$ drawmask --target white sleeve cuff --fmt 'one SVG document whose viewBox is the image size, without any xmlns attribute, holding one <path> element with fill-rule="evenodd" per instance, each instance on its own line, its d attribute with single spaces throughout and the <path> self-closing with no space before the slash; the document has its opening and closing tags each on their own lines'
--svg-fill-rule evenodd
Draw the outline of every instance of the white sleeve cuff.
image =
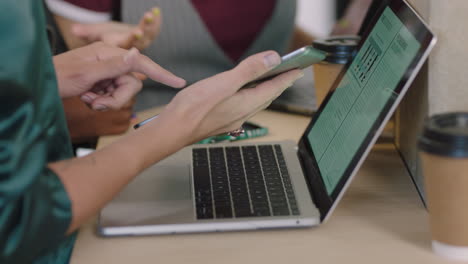
<svg viewBox="0 0 468 264">
<path fill-rule="evenodd" d="M 69 3 L 62 0 L 45 0 L 46 3 L 50 11 L 55 14 L 71 20 L 80 23 L 97 23 L 106 22 L 111 20 L 111 13 L 102 12 L 98 12 L 86 9 Z"/>
</svg>

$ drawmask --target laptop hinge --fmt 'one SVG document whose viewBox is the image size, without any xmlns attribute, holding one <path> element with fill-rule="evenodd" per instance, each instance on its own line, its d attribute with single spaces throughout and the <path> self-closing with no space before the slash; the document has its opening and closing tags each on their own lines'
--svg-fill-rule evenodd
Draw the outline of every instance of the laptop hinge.
<svg viewBox="0 0 468 264">
<path fill-rule="evenodd" d="M 322 179 L 316 163 L 309 155 L 305 149 L 302 140 L 299 144 L 299 148 L 297 152 L 298 158 L 302 168 L 312 201 L 313 201 L 320 212 L 321 220 L 323 220 L 328 210 L 331 206 L 333 202 L 329 195 L 326 193 L 326 189 Z"/>
</svg>

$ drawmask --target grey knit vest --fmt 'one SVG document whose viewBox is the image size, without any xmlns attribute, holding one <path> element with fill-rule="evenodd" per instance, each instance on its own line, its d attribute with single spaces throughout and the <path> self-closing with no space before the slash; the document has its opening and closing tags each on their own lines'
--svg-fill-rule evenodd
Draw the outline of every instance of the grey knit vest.
<svg viewBox="0 0 468 264">
<path fill-rule="evenodd" d="M 122 20 L 127 23 L 137 24 L 142 15 L 153 6 L 160 7 L 163 18 L 162 30 L 160 36 L 143 52 L 163 67 L 183 78 L 190 84 L 234 67 L 239 62 L 233 62 L 224 52 L 211 35 L 190 0 L 122 0 Z M 285 53 L 289 45 L 294 28 L 294 20 L 296 12 L 296 0 L 276 0 L 276 5 L 272 15 L 256 39 L 241 58 L 266 50 L 275 50 L 281 54 Z M 137 98 L 136 110 L 141 110 L 159 105 L 168 103 L 175 94 L 175 90 L 149 80 Z"/>
</svg>

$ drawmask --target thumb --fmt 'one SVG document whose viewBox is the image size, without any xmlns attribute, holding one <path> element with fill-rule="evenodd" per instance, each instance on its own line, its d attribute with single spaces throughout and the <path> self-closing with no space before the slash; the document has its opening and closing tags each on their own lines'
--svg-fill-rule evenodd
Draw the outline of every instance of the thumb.
<svg viewBox="0 0 468 264">
<path fill-rule="evenodd" d="M 244 60 L 237 66 L 229 72 L 228 78 L 239 86 L 243 86 L 248 83 L 256 79 L 275 67 L 281 63 L 281 58 L 277 52 L 273 51 L 266 51 L 251 56 Z"/>
<path fill-rule="evenodd" d="M 210 96 L 209 104 L 206 101 L 207 106 L 213 107 L 213 105 L 217 104 L 233 95 L 246 84 L 261 76 L 281 63 L 281 58 L 277 52 L 273 51 L 266 51 L 251 56 L 244 60 L 234 68 L 228 71 L 219 74 L 207 79 L 198 82 L 189 89 L 193 91 L 197 90 L 195 93 L 205 94 Z"/>
</svg>

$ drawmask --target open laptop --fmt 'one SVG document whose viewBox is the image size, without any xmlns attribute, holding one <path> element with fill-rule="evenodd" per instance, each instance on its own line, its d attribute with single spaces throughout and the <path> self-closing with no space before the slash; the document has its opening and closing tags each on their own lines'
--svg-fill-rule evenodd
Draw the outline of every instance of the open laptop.
<svg viewBox="0 0 468 264">
<path fill-rule="evenodd" d="M 436 39 L 427 26 L 409 5 L 404 0 L 392 0 L 380 9 L 364 35 L 355 58 L 349 63 L 338 77 L 326 99 L 305 131 L 298 145 L 288 141 L 252 144 L 225 144 L 187 147 L 143 172 L 101 211 L 98 226 L 98 233 L 105 236 L 163 234 L 195 232 L 224 231 L 315 226 L 327 221 L 382 130 L 435 44 Z"/>
<path fill-rule="evenodd" d="M 313 65 L 303 70 L 304 74 L 304 77 L 295 82 L 291 87 L 286 90 L 276 99 L 272 103 L 267 109 L 273 110 L 304 115 L 311 116 L 316 112 L 317 108 L 315 83 L 313 73 Z M 358 36 L 362 36 L 364 32 L 379 8 L 383 5 L 387 4 L 389 0 L 374 0 L 368 10 L 361 27 Z"/>
</svg>

